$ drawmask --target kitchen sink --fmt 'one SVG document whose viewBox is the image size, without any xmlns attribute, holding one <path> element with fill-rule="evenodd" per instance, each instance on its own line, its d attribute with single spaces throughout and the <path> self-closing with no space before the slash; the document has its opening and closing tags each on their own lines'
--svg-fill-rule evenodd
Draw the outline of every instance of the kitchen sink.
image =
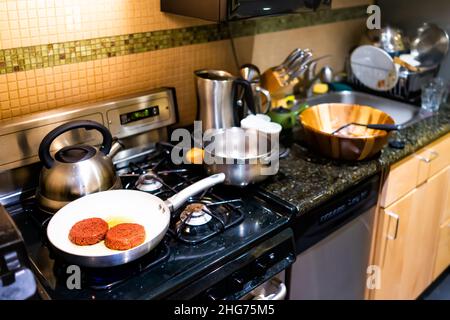
<svg viewBox="0 0 450 320">
<path fill-rule="evenodd" d="M 340 92 L 334 92 L 323 95 L 310 98 L 305 102 L 309 105 L 313 105 L 325 103 L 340 103 L 366 105 L 379 109 L 391 116 L 397 124 L 403 124 L 412 120 L 419 116 L 420 108 L 416 106 L 380 97 L 368 94 L 352 91 L 342 91 Z"/>
</svg>

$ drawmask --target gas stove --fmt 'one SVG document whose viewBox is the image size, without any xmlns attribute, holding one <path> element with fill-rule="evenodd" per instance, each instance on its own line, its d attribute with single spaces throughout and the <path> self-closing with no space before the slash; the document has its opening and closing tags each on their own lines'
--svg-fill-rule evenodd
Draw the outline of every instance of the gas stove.
<svg viewBox="0 0 450 320">
<path fill-rule="evenodd" d="M 133 262 L 120 266 L 108 268 L 82 268 L 81 290 L 67 289 L 67 282 L 71 273 L 67 271 L 70 265 L 54 253 L 46 238 L 46 227 L 51 216 L 39 211 L 33 198 L 28 199 L 15 206 L 7 207 L 23 236 L 35 272 L 48 297 L 58 299 L 101 299 L 116 298 L 131 299 L 164 298 L 176 293 L 176 289 L 196 280 L 200 282 L 202 275 L 213 271 L 229 260 L 237 257 L 257 243 L 272 235 L 286 224 L 293 209 L 290 205 L 270 194 L 257 188 L 247 188 L 244 193 L 239 189 L 224 187 L 214 187 L 191 199 L 181 208 L 172 214 L 170 227 L 163 241 L 147 255 Z M 132 163 L 127 167 L 119 170 L 124 188 L 139 189 L 143 179 L 149 179 L 149 173 L 159 187 L 146 191 L 165 199 L 203 177 L 203 172 L 194 168 L 172 165 L 165 155 L 165 151 L 156 151 L 139 163 Z M 278 262 L 287 263 L 294 257 L 288 256 Z M 185 298 L 194 298 L 193 290 L 189 297 L 181 296 Z M 206 287 L 213 285 L 209 283 Z"/>
<path fill-rule="evenodd" d="M 28 255 L 30 268 L 33 272 L 40 287 L 40 298 L 48 299 L 240 299 L 258 286 L 289 267 L 295 259 L 295 252 L 292 232 L 288 227 L 289 219 L 297 212 L 295 207 L 257 186 L 253 186 L 243 189 L 218 185 L 190 199 L 179 209 L 172 213 L 169 229 L 159 245 L 141 258 L 123 265 L 106 268 L 93 268 L 77 267 L 81 276 L 77 285 L 71 285 L 74 268 L 53 250 L 46 237 L 46 229 L 51 216 L 38 210 L 32 188 L 4 198 L 4 205 L 22 234 Z M 123 188 L 148 192 L 165 200 L 184 188 L 205 177 L 202 167 L 195 165 L 175 165 L 171 162 L 169 144 L 156 141 L 145 144 L 138 143 L 126 136 L 122 136 L 122 140 L 135 142 L 131 147 L 123 151 L 115 161 L 116 170 L 122 181 Z M 151 130 L 142 131 L 144 135 L 160 141 L 162 136 L 167 136 L 161 129 L 167 125 L 162 123 L 158 134 Z M 12 197 L 20 200 L 11 201 Z"/>
</svg>

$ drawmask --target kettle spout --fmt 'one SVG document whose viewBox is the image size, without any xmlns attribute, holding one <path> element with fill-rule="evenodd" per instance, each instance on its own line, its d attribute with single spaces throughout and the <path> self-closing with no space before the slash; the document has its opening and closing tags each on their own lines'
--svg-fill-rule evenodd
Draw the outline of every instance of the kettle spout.
<svg viewBox="0 0 450 320">
<path fill-rule="evenodd" d="M 124 146 L 121 141 L 114 137 L 113 144 L 110 151 L 107 156 L 108 157 L 112 159 L 116 154 L 124 148 Z"/>
</svg>

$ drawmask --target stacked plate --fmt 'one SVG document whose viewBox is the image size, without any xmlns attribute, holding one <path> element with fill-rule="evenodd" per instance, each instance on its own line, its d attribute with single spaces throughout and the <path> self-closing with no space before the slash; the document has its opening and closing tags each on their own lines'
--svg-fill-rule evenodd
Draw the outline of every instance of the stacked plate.
<svg viewBox="0 0 450 320">
<path fill-rule="evenodd" d="M 397 84 L 398 78 L 398 69 L 395 64 L 393 58 L 385 51 L 377 47 L 369 45 L 363 45 L 354 50 L 351 56 L 351 66 L 353 74 L 366 86 L 371 89 L 379 91 L 387 91 L 393 88 Z"/>
</svg>

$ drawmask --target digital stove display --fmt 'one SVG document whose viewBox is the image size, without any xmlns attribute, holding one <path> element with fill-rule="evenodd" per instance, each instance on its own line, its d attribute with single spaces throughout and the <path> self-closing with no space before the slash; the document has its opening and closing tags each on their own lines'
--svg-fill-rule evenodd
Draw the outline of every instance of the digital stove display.
<svg viewBox="0 0 450 320">
<path fill-rule="evenodd" d="M 125 114 L 121 114 L 120 117 L 120 121 L 122 125 L 137 121 L 148 118 L 156 116 L 160 115 L 159 114 L 159 106 L 150 106 L 148 108 L 131 112 Z"/>
</svg>

